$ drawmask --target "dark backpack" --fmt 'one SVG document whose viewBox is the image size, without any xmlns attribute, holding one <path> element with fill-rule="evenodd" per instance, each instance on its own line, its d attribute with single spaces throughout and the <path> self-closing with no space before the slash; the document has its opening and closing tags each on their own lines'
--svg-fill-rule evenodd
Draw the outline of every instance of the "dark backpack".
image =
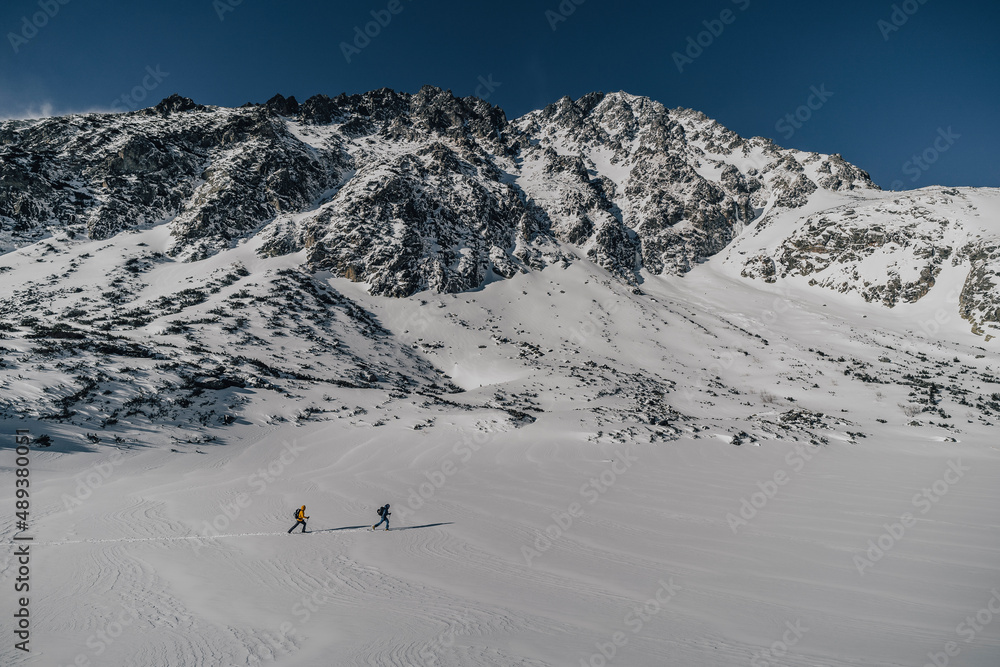
<svg viewBox="0 0 1000 667">
<path fill-rule="evenodd" d="M 382 517 L 384 515 L 385 509 L 384 507 L 381 507 L 377 509 L 377 512 L 378 516 Z"/>
<path fill-rule="evenodd" d="M 297 508 L 293 513 L 293 516 L 296 521 L 301 520 L 300 517 L 301 508 Z"/>
</svg>

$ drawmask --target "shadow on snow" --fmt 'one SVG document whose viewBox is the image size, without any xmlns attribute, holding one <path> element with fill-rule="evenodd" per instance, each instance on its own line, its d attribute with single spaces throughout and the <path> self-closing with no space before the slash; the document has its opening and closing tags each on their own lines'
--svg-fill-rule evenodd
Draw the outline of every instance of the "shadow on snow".
<svg viewBox="0 0 1000 667">
<path fill-rule="evenodd" d="M 393 531 L 419 529 L 435 527 L 446 525 L 450 525 L 454 522 L 441 522 L 415 526 L 405 526 L 390 528 Z M 362 525 L 358 526 L 349 526 L 308 531 L 308 533 L 333 532 L 349 530 L 355 530 L 365 528 L 371 528 L 371 525 Z"/>
</svg>

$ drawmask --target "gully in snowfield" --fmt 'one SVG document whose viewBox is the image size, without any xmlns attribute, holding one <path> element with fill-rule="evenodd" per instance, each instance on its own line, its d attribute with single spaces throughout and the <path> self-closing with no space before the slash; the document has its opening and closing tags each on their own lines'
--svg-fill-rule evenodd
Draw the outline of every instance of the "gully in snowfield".
<svg viewBox="0 0 1000 667">
<path fill-rule="evenodd" d="M 389 509 L 390 505 L 386 504 L 385 506 L 378 508 L 377 512 L 380 517 L 382 517 L 380 521 L 371 528 L 374 530 L 383 523 L 387 524 L 385 530 L 389 530 L 389 518 L 390 514 Z"/>
<path fill-rule="evenodd" d="M 306 506 L 304 505 L 299 509 L 295 510 L 294 515 L 296 522 L 288 531 L 289 535 L 300 523 L 302 526 L 302 533 L 307 532 L 306 527 L 306 521 L 309 517 L 305 515 Z"/>
</svg>

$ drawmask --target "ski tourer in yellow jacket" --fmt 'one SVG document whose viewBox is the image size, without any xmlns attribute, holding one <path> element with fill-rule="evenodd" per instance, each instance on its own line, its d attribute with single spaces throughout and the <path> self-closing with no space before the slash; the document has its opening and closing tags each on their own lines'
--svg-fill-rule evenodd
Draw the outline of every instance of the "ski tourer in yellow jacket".
<svg viewBox="0 0 1000 667">
<path fill-rule="evenodd" d="M 306 506 L 304 505 L 300 508 L 294 511 L 294 516 L 296 523 L 288 530 L 289 535 L 300 523 L 302 526 L 302 531 L 303 533 L 307 532 L 306 527 L 306 521 L 309 517 L 305 515 Z"/>
</svg>

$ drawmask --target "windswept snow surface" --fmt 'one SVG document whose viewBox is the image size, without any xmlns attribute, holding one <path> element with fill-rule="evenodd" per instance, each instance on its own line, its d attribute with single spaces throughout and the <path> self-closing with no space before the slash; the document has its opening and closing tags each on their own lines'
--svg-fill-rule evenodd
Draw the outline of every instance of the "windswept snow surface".
<svg viewBox="0 0 1000 667">
<path fill-rule="evenodd" d="M 995 350 L 956 322 L 933 341 L 911 336 L 916 303 L 888 310 L 855 294 L 812 289 L 803 284 L 741 281 L 721 262 L 706 262 L 683 278 L 647 278 L 638 295 L 584 260 L 487 285 L 477 292 L 393 300 L 368 296 L 363 285 L 332 278 L 330 285 L 374 314 L 406 348 L 449 376 L 464 391 L 437 395 L 330 386 L 324 399 L 332 411 L 293 421 L 303 396 L 247 388 L 242 416 L 213 442 L 152 445 L 135 429 L 119 445 L 71 442 L 58 423 L 7 420 L 3 428 L 53 434 L 54 445 L 31 453 L 31 653 L 17 651 L 11 630 L 17 562 L 11 548 L 3 554 L 3 665 L 234 666 L 574 665 L 695 666 L 782 665 L 840 667 L 933 664 L 934 658 L 965 667 L 997 667 L 1000 655 L 1000 451 L 994 417 L 975 407 L 998 392 Z M 14 514 L 14 451 L 4 442 L 0 507 Z M 923 386 L 902 381 L 924 372 L 941 386 L 935 413 L 914 408 Z M 309 534 L 288 534 L 294 507 L 307 504 Z M 376 506 L 392 504 L 391 531 L 371 532 Z M 12 545 L 13 522 L 3 522 L 2 538 Z M 524 420 L 508 406 L 534 407 Z"/>
</svg>

